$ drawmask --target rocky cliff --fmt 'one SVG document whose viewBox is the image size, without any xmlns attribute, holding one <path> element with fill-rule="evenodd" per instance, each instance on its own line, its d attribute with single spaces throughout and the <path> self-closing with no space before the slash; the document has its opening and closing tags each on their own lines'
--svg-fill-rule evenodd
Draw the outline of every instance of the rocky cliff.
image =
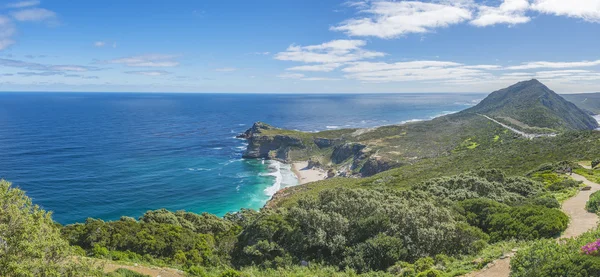
<svg viewBox="0 0 600 277">
<path fill-rule="evenodd" d="M 253 158 L 274 159 L 286 162 L 290 162 L 289 152 L 293 149 L 302 149 L 306 148 L 301 138 L 289 135 L 277 134 L 271 134 L 274 132 L 269 132 L 267 131 L 281 130 L 267 124 L 260 122 L 255 122 L 252 127 L 238 137 L 241 138 L 247 139 L 248 143 L 248 147 L 244 153 L 242 158 Z"/>
<path fill-rule="evenodd" d="M 374 151 L 362 143 L 352 142 L 353 136 L 351 135 L 355 130 L 351 129 L 347 130 L 327 131 L 316 133 L 309 133 L 280 129 L 261 122 L 255 122 L 253 126 L 237 137 L 248 140 L 248 146 L 243 155 L 244 158 L 255 159 L 273 159 L 285 162 L 310 160 L 310 166 L 322 168 L 334 173 L 329 175 L 344 176 L 370 176 L 391 168 L 395 165 L 388 160 L 372 157 Z"/>
</svg>

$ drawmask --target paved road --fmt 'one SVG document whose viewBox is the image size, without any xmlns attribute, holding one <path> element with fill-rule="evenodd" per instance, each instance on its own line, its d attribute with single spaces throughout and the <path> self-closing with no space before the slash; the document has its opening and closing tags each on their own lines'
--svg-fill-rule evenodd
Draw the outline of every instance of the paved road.
<svg viewBox="0 0 600 277">
<path fill-rule="evenodd" d="M 517 129 L 502 123 L 492 118 L 482 114 L 479 114 L 482 116 L 504 127 L 505 128 L 510 130 L 526 138 L 531 139 L 539 137 L 554 137 L 558 134 L 553 133 L 549 134 L 532 134 L 526 133 Z"/>
</svg>

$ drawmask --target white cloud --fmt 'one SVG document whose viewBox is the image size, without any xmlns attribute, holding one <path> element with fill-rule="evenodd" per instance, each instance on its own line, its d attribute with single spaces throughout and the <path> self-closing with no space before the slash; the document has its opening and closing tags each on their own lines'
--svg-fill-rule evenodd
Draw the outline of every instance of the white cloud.
<svg viewBox="0 0 600 277">
<path fill-rule="evenodd" d="M 229 67 L 225 67 L 223 68 L 219 68 L 215 69 L 215 71 L 220 72 L 233 72 L 238 70 L 237 68 Z"/>
<path fill-rule="evenodd" d="M 305 77 L 305 75 L 304 74 L 296 73 L 284 73 L 276 76 L 279 78 L 284 79 L 299 79 Z"/>
<path fill-rule="evenodd" d="M 541 13 L 578 18 L 580 18 L 592 22 L 600 22 L 600 0 L 534 0 L 532 4 L 532 9 Z"/>
<path fill-rule="evenodd" d="M 41 8 L 34 8 L 30 9 L 20 10 L 12 13 L 12 16 L 18 21 L 32 21 L 37 22 L 42 21 L 51 20 L 56 18 L 56 14 L 53 12 L 49 10 Z"/>
<path fill-rule="evenodd" d="M 516 66 L 510 66 L 505 69 L 512 70 L 525 70 L 529 69 L 548 68 L 572 68 L 591 67 L 600 65 L 600 59 L 595 61 L 591 61 L 569 62 L 553 62 L 543 61 L 529 62 Z"/>
<path fill-rule="evenodd" d="M 40 4 L 40 1 L 35 0 L 33 1 L 23 1 L 10 3 L 5 6 L 8 8 L 24 8 L 29 7 L 36 6 Z"/>
<path fill-rule="evenodd" d="M 338 78 L 322 77 L 308 77 L 304 74 L 298 73 L 284 73 L 276 76 L 279 78 L 284 79 L 292 79 L 306 81 L 333 81 L 342 80 Z"/>
<path fill-rule="evenodd" d="M 366 45 L 366 41 L 360 40 L 335 40 L 329 42 L 317 45 L 304 46 L 292 45 L 288 47 L 286 51 L 278 53 L 274 56 L 276 60 L 303 62 L 306 63 L 328 63 L 326 64 L 349 62 L 385 56 L 385 53 L 372 51 L 362 50 L 362 46 Z"/>
<path fill-rule="evenodd" d="M 381 38 L 388 39 L 412 33 L 425 33 L 433 31 L 436 28 L 441 28 L 464 22 L 472 18 L 472 11 L 460 1 L 455 1 L 452 3 L 430 3 L 415 1 L 404 1 L 398 2 L 376 1 L 367 6 L 359 5 L 360 11 L 369 15 L 366 17 L 351 19 L 331 28 L 331 30 L 340 31 L 352 36 L 373 36 Z"/>
<path fill-rule="evenodd" d="M 303 71 L 322 72 L 329 72 L 334 70 L 339 67 L 343 64 L 337 63 L 327 63 L 325 64 L 309 65 L 290 67 L 292 68 L 288 68 L 285 70 L 292 71 Z"/>
<path fill-rule="evenodd" d="M 134 56 L 116 59 L 105 61 L 105 63 L 114 64 L 120 64 L 131 67 L 174 67 L 179 65 L 179 62 L 172 60 L 178 57 L 174 55 L 152 54 L 147 55 Z"/>
<path fill-rule="evenodd" d="M 9 67 L 19 68 L 23 68 L 28 70 L 39 71 L 73 71 L 77 72 L 90 71 L 96 71 L 101 69 L 97 67 L 86 66 L 74 65 L 59 65 L 45 64 L 9 59 L 4 59 L 0 58 L 0 66 Z"/>
<path fill-rule="evenodd" d="M 161 76 L 171 74 L 170 72 L 162 70 L 151 71 L 151 70 L 145 70 L 141 71 L 128 71 L 123 73 L 130 74 L 140 75 L 149 76 Z"/>
<path fill-rule="evenodd" d="M 308 77 L 306 78 L 302 78 L 302 80 L 307 81 L 337 81 L 342 79 L 336 78 L 318 77 Z"/>
<path fill-rule="evenodd" d="M 95 43 L 94 41 L 94 46 L 97 47 L 104 47 L 106 44 L 106 42 L 102 41 L 96 41 Z"/>
<path fill-rule="evenodd" d="M 483 27 L 499 24 L 504 24 L 515 25 L 529 22 L 532 19 L 525 14 L 529 8 L 529 0 L 505 0 L 499 7 L 481 6 L 478 7 L 478 11 L 477 18 L 469 22 L 473 25 Z"/>
<path fill-rule="evenodd" d="M 469 68 L 460 63 L 445 61 L 412 61 L 410 62 L 401 62 L 393 63 L 379 62 L 375 63 L 371 62 L 360 62 L 354 63 L 341 70 L 346 73 L 345 77 L 351 79 L 367 82 L 397 82 L 416 81 L 439 80 L 478 80 L 492 78 L 492 74 L 482 69 Z"/>
<path fill-rule="evenodd" d="M 0 50 L 6 49 L 8 47 L 13 44 L 14 44 L 12 37 L 15 33 L 15 31 L 16 31 L 12 22 L 8 17 L 2 16 L 0 14 Z"/>
</svg>

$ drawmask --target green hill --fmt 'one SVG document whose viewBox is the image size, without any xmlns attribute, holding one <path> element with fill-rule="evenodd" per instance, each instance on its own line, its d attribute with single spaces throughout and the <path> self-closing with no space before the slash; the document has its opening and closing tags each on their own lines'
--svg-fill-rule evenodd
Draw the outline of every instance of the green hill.
<svg viewBox="0 0 600 277">
<path fill-rule="evenodd" d="M 587 113 L 551 90 L 543 84 L 537 80 L 532 80 L 520 82 L 507 88 L 496 91 L 492 93 L 477 105 L 462 112 L 463 113 L 475 113 L 484 114 L 503 121 L 520 129 L 539 128 L 546 128 L 559 131 L 572 130 L 582 130 L 598 128 L 598 122 Z"/>
</svg>

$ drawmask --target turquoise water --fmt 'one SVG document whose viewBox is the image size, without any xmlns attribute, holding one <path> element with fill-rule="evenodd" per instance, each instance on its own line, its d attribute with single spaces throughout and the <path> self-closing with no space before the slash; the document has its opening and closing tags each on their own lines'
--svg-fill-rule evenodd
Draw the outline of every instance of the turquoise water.
<svg viewBox="0 0 600 277">
<path fill-rule="evenodd" d="M 219 215 L 245 208 L 258 209 L 269 199 L 275 188 L 295 185 L 297 181 L 287 165 L 266 161 L 240 159 L 247 143 L 234 137 L 250 127 L 253 122 L 262 121 L 277 126 L 305 131 L 314 131 L 347 127 L 369 127 L 400 123 L 417 119 L 427 119 L 444 114 L 461 110 L 478 102 L 484 94 L 306 95 L 211 94 L 22 93 L 15 93 L 0 93 L 0 177 L 27 191 L 35 203 L 54 212 L 54 219 L 63 224 L 83 221 L 88 217 L 113 220 L 125 215 L 138 217 L 148 210 L 161 208 L 213 213 Z"/>
</svg>

